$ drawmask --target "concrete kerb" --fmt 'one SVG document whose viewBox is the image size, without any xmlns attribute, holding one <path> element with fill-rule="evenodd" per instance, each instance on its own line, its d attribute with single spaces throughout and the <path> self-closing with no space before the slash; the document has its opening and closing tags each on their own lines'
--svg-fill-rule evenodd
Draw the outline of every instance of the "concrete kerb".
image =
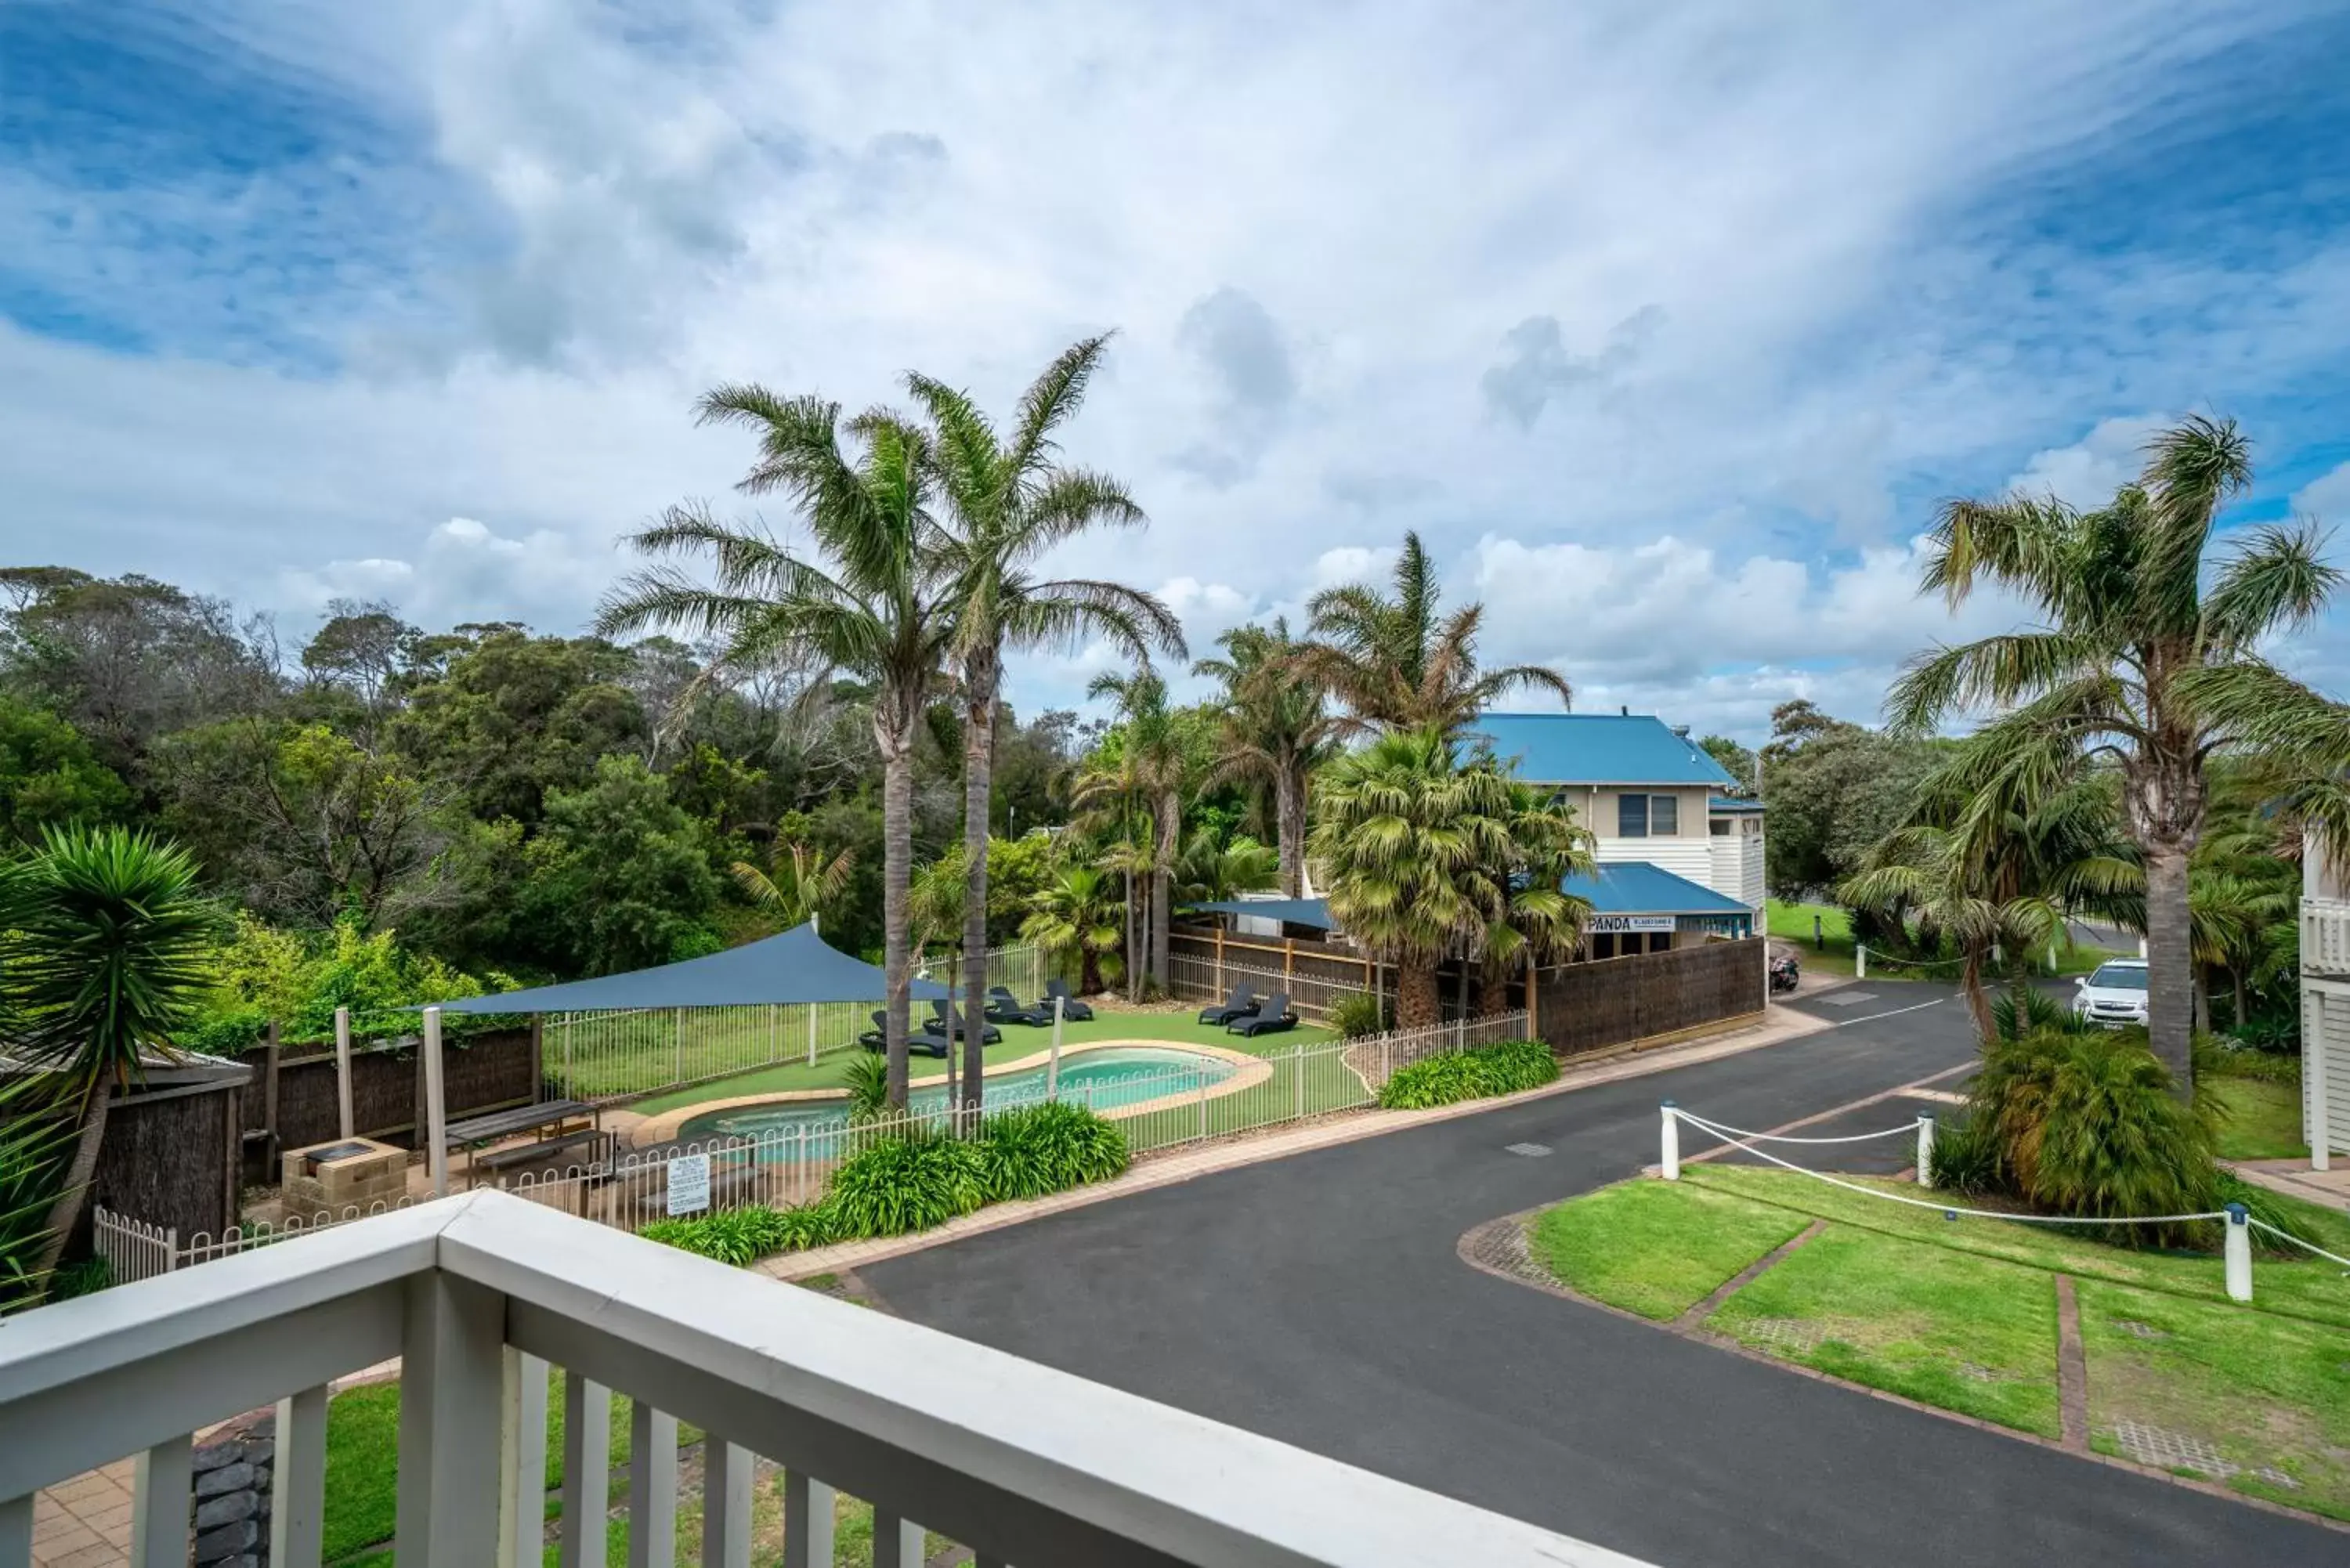
<svg viewBox="0 0 2350 1568">
<path fill-rule="evenodd" d="M 785 1282 L 870 1264 L 1048 1215 L 1263 1161 L 1494 1110 L 1594 1086 L 1731 1056 L 1833 1028 L 1835 1022 L 1784 1011 L 1761 1024 L 1710 1039 L 1640 1050 L 1627 1048 L 1569 1061 L 1556 1083 L 1509 1096 L 1414 1111 L 1367 1110 L 1339 1113 L 1264 1132 L 1145 1155 L 1121 1178 L 1032 1200 L 994 1204 L 929 1231 L 904 1236 L 846 1243 L 774 1256 L 753 1266 Z"/>
</svg>

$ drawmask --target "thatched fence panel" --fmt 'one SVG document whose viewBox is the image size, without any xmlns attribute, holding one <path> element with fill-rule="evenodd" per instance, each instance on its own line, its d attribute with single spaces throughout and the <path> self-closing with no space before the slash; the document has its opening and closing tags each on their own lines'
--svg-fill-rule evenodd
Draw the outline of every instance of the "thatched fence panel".
<svg viewBox="0 0 2350 1568">
<path fill-rule="evenodd" d="M 1683 1034 L 1762 1012 L 1765 1003 L 1764 940 L 1751 938 L 1708 942 L 1662 952 L 1574 963 L 1541 971 L 1534 1014 L 1536 1033 L 1563 1056 Z"/>
</svg>

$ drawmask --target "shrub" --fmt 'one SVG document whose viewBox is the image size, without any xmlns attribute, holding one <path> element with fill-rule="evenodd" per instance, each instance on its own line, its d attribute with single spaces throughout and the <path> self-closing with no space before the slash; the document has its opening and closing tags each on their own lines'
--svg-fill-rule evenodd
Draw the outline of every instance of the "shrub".
<svg viewBox="0 0 2350 1568">
<path fill-rule="evenodd" d="M 2032 1033 L 2044 1032 L 2076 1033 L 2096 1027 L 2073 1012 L 2070 1007 L 2058 998 L 2038 990 L 2027 987 L 1999 992 L 1991 999 L 1991 1009 L 1995 1033 L 2002 1041 L 2013 1041 Z"/>
<path fill-rule="evenodd" d="M 1034 1198 L 1118 1176 L 1126 1169 L 1130 1157 L 1125 1134 L 1117 1125 L 1087 1107 L 1066 1103 L 1045 1103 L 1010 1109 L 987 1116 L 977 1142 L 985 1166 L 983 1179 L 988 1200 Z"/>
<path fill-rule="evenodd" d="M 1936 1188 L 1970 1196 L 1980 1196 L 2007 1191 L 2009 1185 L 1993 1120 L 1980 1115 L 1967 1115 L 1942 1123 L 1937 1127 L 1932 1154 L 1932 1175 Z"/>
<path fill-rule="evenodd" d="M 852 1119 L 866 1120 L 879 1117 L 889 1110 L 889 1063 L 882 1053 L 861 1051 L 847 1064 L 844 1077 L 847 1092 L 848 1113 Z"/>
<path fill-rule="evenodd" d="M 1541 1041 L 1513 1041 L 1435 1054 L 1399 1070 L 1380 1087 L 1378 1102 L 1384 1108 L 1426 1108 L 1474 1098 L 1514 1093 L 1551 1082 L 1558 1076 L 1559 1067 L 1548 1046 Z"/>
<path fill-rule="evenodd" d="M 835 1234 L 844 1240 L 889 1236 L 928 1229 L 976 1209 L 986 1198 L 986 1165 L 977 1146 L 941 1133 L 925 1132 L 879 1141 L 847 1158 L 832 1173 L 826 1202 L 833 1217 Z"/>
<path fill-rule="evenodd" d="M 2220 1170 L 2215 1178 L 2214 1204 L 2242 1203 L 2252 1218 L 2313 1246 L 2325 1246 L 2328 1239 L 2309 1224 L 2306 1206 L 2266 1189 L 2246 1181 L 2230 1171 Z M 2300 1250 L 2266 1237 L 2255 1229 L 2251 1236 L 2254 1248 L 2297 1259 L 2308 1256 Z"/>
<path fill-rule="evenodd" d="M 2193 1047 L 2193 1069 L 2198 1078 L 2220 1076 L 2269 1082 L 2295 1083 L 2301 1076 L 2301 1058 L 2290 1050 L 2272 1049 L 2250 1042 L 2241 1034 L 2197 1034 Z"/>
<path fill-rule="evenodd" d="M 1974 1093 L 1975 1115 L 1989 1122 L 2015 1193 L 2043 1211 L 2088 1217 L 2157 1215 L 2212 1208 L 2218 1176 L 2210 1116 L 2173 1097 L 2168 1075 L 2146 1046 L 2143 1031 L 2077 1033 L 2041 1031 L 1989 1045 Z M 2121 1239 L 2139 1245 L 2178 1238 L 2171 1228 L 2126 1227 Z"/>
<path fill-rule="evenodd" d="M 833 1239 L 831 1217 L 822 1203 L 779 1210 L 758 1205 L 702 1215 L 660 1220 L 645 1227 L 641 1234 L 646 1238 L 739 1267 L 775 1252 L 818 1245 Z"/>
<path fill-rule="evenodd" d="M 1388 1027 L 1383 998 L 1368 992 L 1351 992 L 1336 997 L 1326 1011 L 1326 1022 L 1342 1039 L 1352 1040 L 1382 1033 Z"/>
</svg>

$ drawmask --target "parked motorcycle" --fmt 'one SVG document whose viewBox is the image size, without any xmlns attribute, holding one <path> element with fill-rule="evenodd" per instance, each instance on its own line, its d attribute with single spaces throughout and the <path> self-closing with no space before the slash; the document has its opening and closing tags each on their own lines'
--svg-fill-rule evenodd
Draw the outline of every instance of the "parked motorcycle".
<svg viewBox="0 0 2350 1568">
<path fill-rule="evenodd" d="M 1796 991 L 1800 981 L 1800 968 L 1797 957 L 1793 952 L 1782 952 L 1772 956 L 1768 967 L 1769 990 L 1773 993 Z"/>
</svg>

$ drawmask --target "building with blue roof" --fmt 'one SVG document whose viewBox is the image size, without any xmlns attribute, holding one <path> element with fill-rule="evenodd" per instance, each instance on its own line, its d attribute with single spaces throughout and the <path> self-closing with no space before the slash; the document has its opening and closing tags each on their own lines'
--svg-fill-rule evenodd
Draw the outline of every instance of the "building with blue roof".
<svg viewBox="0 0 2350 1568">
<path fill-rule="evenodd" d="M 1465 732 L 1468 742 L 1513 766 L 1521 780 L 1548 788 L 1596 837 L 1595 856 L 1604 869 L 1645 867 L 1734 904 L 1747 918 L 1747 929 L 1759 929 L 1764 903 L 1762 807 L 1761 802 L 1731 794 L 1739 784 L 1680 726 L 1671 726 L 1654 714 L 1486 713 Z M 1622 909 L 1612 912 L 1645 922 L 1614 931 L 1618 950 L 1645 950 L 1662 935 L 1661 916 L 1723 922 L 1724 909 Z M 1662 884 L 1636 876 L 1625 884 L 1650 901 L 1689 902 L 1688 895 L 1670 892 Z"/>
</svg>

